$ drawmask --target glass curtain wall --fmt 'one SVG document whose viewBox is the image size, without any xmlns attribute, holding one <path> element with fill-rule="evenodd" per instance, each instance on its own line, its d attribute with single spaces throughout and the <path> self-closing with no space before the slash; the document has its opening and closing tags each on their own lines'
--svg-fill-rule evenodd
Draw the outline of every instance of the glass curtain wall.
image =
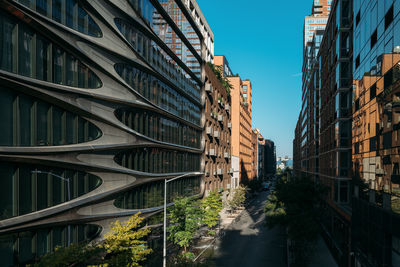
<svg viewBox="0 0 400 267">
<path fill-rule="evenodd" d="M 95 22 L 76 0 L 17 0 L 22 4 L 35 11 L 49 18 L 70 28 L 85 34 L 95 37 L 101 37 L 102 35 L 101 30 Z"/>
<path fill-rule="evenodd" d="M 23 23 L 16 20 L 4 12 L 0 11 L 0 69 L 18 74 L 23 76 L 63 85 L 82 88 L 92 89 L 101 87 L 101 80 L 90 70 L 76 58 L 55 44 L 51 42 L 41 34 L 37 33 Z"/>
<path fill-rule="evenodd" d="M 73 199 L 88 193 L 101 185 L 101 179 L 96 176 L 82 172 L 68 169 L 54 168 L 47 166 L 24 164 L 15 164 L 8 162 L 0 161 L 0 220 L 22 215 L 37 211 L 63 203 L 68 201 L 68 198 Z M 70 196 L 68 193 L 68 182 L 51 174 L 60 176 L 70 180 L 69 185 Z M 52 173 L 53 174 L 43 173 L 35 173 L 32 171 L 39 171 Z"/>
<path fill-rule="evenodd" d="M 201 79 L 200 73 L 197 72 L 200 68 L 201 64 L 193 54 L 182 41 L 175 31 L 171 27 L 152 4 L 151 4 L 150 0 L 128 0 L 134 8 L 144 19 L 157 35 L 172 51 L 176 52 L 176 54 L 199 79 Z M 177 51 L 177 46 L 182 48 Z M 167 55 L 166 55 L 167 59 L 171 58 Z M 185 59 L 190 59 L 190 63 L 188 60 Z"/>
<path fill-rule="evenodd" d="M 114 205 L 119 208 L 126 209 L 142 209 L 159 207 L 163 205 L 164 199 L 164 180 L 160 181 L 154 182 L 139 186 L 127 192 L 123 193 L 120 197 L 116 199 Z M 177 197 L 182 196 L 192 196 L 200 193 L 201 177 L 197 176 L 198 177 L 189 177 L 176 180 L 168 183 L 167 188 L 167 202 L 170 203 Z"/>
<path fill-rule="evenodd" d="M 195 82 L 191 80 L 189 75 L 170 57 L 168 55 L 164 50 L 148 37 L 137 30 L 137 28 L 121 19 L 116 18 L 115 21 L 117 27 L 127 40 L 139 54 L 147 60 L 152 66 L 180 88 L 197 100 L 200 98 L 200 87 Z"/>
<path fill-rule="evenodd" d="M 21 93 L 15 92 L 9 89 L 0 87 L 0 126 L 3 130 L 0 133 L 0 146 L 53 146 L 74 144 L 88 142 L 96 139 L 101 136 L 101 132 L 96 126 L 84 119 L 70 112 L 64 110 L 56 106 Z"/>
<path fill-rule="evenodd" d="M 58 246 L 67 247 L 68 237 L 68 225 L 62 225 L 56 227 L 35 229 L 35 230 L 21 232 L 13 234 L 4 235 L 0 235 L 0 253 L 1 265 L 5 267 L 20 266 L 25 266 L 26 264 L 33 263 L 34 260 L 54 250 Z M 92 240 L 100 233 L 101 229 L 98 225 L 90 225 L 77 224 L 73 225 L 69 225 L 70 229 L 70 239 L 71 243 L 76 243 L 89 240 Z"/>
<path fill-rule="evenodd" d="M 126 125 L 135 131 L 146 136 L 159 141 L 196 148 L 200 148 L 201 131 L 195 129 L 170 119 L 163 118 L 159 114 L 141 109 L 118 109 L 116 113 L 117 118 Z"/>
<path fill-rule="evenodd" d="M 182 96 L 175 90 L 170 87 L 153 76 L 130 65 L 124 64 L 116 64 L 115 67 L 116 72 L 134 89 L 154 104 L 159 106 L 162 108 L 195 124 L 200 125 L 201 113 L 201 109 L 186 98 Z"/>
<path fill-rule="evenodd" d="M 200 167 L 201 155 L 185 152 L 176 151 L 154 148 L 134 148 L 134 149 L 118 154 L 115 158 L 116 162 L 122 166 L 137 171 L 151 173 L 169 173 L 192 172 L 196 172 L 200 171 Z"/>
</svg>

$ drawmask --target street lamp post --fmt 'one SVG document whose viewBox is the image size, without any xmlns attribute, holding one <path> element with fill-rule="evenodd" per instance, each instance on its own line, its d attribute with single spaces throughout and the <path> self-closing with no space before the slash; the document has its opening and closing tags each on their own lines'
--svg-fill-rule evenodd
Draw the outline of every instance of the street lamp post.
<svg viewBox="0 0 400 267">
<path fill-rule="evenodd" d="M 168 265 L 166 264 L 167 258 L 167 253 L 166 255 L 167 249 L 167 239 L 166 235 L 167 219 L 167 183 L 193 174 L 189 173 L 186 173 L 188 174 L 181 175 L 170 179 L 165 179 L 164 182 L 164 213 L 163 232 L 163 267 L 165 267 Z"/>
<path fill-rule="evenodd" d="M 71 200 L 70 187 L 70 180 L 69 178 L 65 178 L 59 175 L 55 174 L 51 172 L 42 171 L 38 170 L 34 170 L 36 171 L 31 171 L 31 173 L 42 174 L 48 174 L 58 178 L 62 180 L 67 182 L 67 201 L 69 201 Z M 68 234 L 68 238 L 67 243 L 68 241 L 68 246 L 71 245 L 71 239 L 70 235 L 71 231 L 70 225 L 69 224 L 67 228 Z"/>
</svg>

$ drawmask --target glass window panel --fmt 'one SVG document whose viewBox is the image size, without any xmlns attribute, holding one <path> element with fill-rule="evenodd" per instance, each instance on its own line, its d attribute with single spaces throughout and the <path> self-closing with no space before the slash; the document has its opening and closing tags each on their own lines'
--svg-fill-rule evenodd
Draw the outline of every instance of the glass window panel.
<svg viewBox="0 0 400 267">
<path fill-rule="evenodd" d="M 53 107 L 52 120 L 53 118 L 53 127 L 52 131 L 53 135 L 53 144 L 56 145 L 61 145 L 65 144 L 65 139 L 64 134 L 65 128 L 63 124 L 64 120 L 64 112 L 61 110 L 57 108 Z"/>
<path fill-rule="evenodd" d="M 36 244 L 37 250 L 37 255 L 40 256 L 41 256 L 49 252 L 50 251 L 49 246 L 49 233 L 48 229 L 42 229 L 37 231 L 37 246 Z"/>
<path fill-rule="evenodd" d="M 33 256 L 32 237 L 32 232 L 23 232 L 18 235 L 18 242 L 19 250 L 18 248 L 19 258 L 19 262 L 25 262 L 31 260 Z"/>
<path fill-rule="evenodd" d="M 36 173 L 37 179 L 37 210 L 40 210 L 48 207 L 48 175 L 43 173 L 38 173 L 37 175 Z"/>
<path fill-rule="evenodd" d="M 57 22 L 61 23 L 61 16 L 62 4 L 62 0 L 52 0 L 52 16 L 53 20 L 57 21 Z"/>
<path fill-rule="evenodd" d="M 48 2 L 51 0 L 36 0 L 36 11 L 43 15 L 47 16 L 49 13 L 50 8 Z"/>
<path fill-rule="evenodd" d="M 56 47 L 54 47 L 53 50 L 53 82 L 59 84 L 64 84 L 63 73 L 64 67 L 65 69 L 64 62 L 64 52 L 60 49 Z"/>
<path fill-rule="evenodd" d="M 0 133 L 0 145 L 5 146 L 9 146 L 13 145 L 13 124 L 15 119 L 13 109 L 13 103 L 15 98 L 15 94 L 9 90 L 0 87 L 0 95 L 1 93 L 0 102 L 0 129 L 3 129 Z"/>
<path fill-rule="evenodd" d="M 33 77 L 33 54 L 34 54 L 32 50 L 33 38 L 33 34 L 30 32 L 24 27 L 20 26 L 19 29 L 18 52 L 18 74 L 25 76 L 32 77 Z"/>
<path fill-rule="evenodd" d="M 37 102 L 37 130 L 37 140 L 36 144 L 40 146 L 48 145 L 48 117 L 49 107 L 50 106 L 45 103 L 41 102 Z"/>
<path fill-rule="evenodd" d="M 18 182 L 19 190 L 19 214 L 17 215 L 21 215 L 29 213 L 33 211 L 33 207 L 32 205 L 33 201 L 32 194 L 32 176 L 31 169 L 26 167 L 22 167 L 20 168 L 19 169 L 19 184 Z"/>
<path fill-rule="evenodd" d="M 66 57 L 66 85 L 71 86 L 77 86 L 77 77 L 74 76 L 77 74 L 77 60 L 72 56 L 67 54 Z"/>
<path fill-rule="evenodd" d="M 32 121 L 31 117 L 32 115 L 33 101 L 28 97 L 21 95 L 19 95 L 19 132 L 20 140 L 19 145 L 24 146 L 29 146 L 31 145 Z"/>
<path fill-rule="evenodd" d="M 66 118 L 66 140 L 67 144 L 73 144 L 75 139 L 75 135 L 76 130 L 75 123 L 75 117 L 73 114 L 69 113 L 67 113 Z"/>
<path fill-rule="evenodd" d="M 13 21 L 9 19 L 10 18 L 2 13 L 0 15 L 0 29 L 1 33 L 0 38 L 0 68 L 7 71 L 13 71 L 13 65 L 14 59 L 16 55 L 13 51 L 13 47 L 15 47 L 16 38 L 14 38 L 16 30 L 16 25 Z"/>
<path fill-rule="evenodd" d="M 5 266 L 15 266 L 16 262 L 14 261 L 15 257 L 14 256 L 14 244 L 15 236 L 13 235 L 2 235 L 4 236 L 0 236 L 0 255 L 1 263 Z"/>
<path fill-rule="evenodd" d="M 13 212 L 15 209 L 14 205 L 15 205 L 14 201 L 13 188 L 13 180 L 14 170 L 13 166 L 5 163 L 0 163 L 0 171 L 1 169 L 0 176 L 0 219 L 3 219 L 8 218 L 13 216 Z"/>
</svg>

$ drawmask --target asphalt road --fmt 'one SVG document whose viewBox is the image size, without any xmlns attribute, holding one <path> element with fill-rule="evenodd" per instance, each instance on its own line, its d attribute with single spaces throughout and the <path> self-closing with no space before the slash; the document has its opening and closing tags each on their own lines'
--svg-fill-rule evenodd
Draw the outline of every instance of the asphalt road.
<svg viewBox="0 0 400 267">
<path fill-rule="evenodd" d="M 268 192 L 262 192 L 257 197 L 231 226 L 227 230 L 225 235 L 221 240 L 217 242 L 214 257 L 214 262 L 216 266 L 237 267 L 256 267 L 260 266 L 265 267 L 275 267 L 286 266 L 285 259 L 285 248 L 286 250 L 284 230 L 280 228 L 276 228 L 269 230 L 265 225 L 264 205 L 268 195 Z"/>
</svg>

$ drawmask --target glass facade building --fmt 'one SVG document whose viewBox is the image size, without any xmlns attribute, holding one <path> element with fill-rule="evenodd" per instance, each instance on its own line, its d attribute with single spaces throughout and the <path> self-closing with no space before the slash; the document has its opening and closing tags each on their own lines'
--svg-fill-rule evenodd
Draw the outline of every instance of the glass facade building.
<svg viewBox="0 0 400 267">
<path fill-rule="evenodd" d="M 353 202 L 353 226 L 352 231 L 356 266 L 398 266 L 400 262 L 400 234 L 396 227 L 400 221 L 400 188 L 399 169 L 400 159 L 398 151 L 399 146 L 400 112 L 398 104 L 400 100 L 399 76 L 400 48 L 400 2 L 396 0 L 384 1 L 373 0 L 369 1 L 354 0 L 354 37 L 354 59 L 353 68 L 354 78 L 352 107 L 353 111 L 352 131 L 353 129 L 352 143 L 353 147 L 352 166 L 355 182 L 355 196 Z M 368 208 L 370 212 L 364 212 Z"/>
<path fill-rule="evenodd" d="M 186 176 L 168 184 L 168 202 L 180 195 L 199 196 L 204 192 L 203 177 L 204 125 L 203 104 L 204 92 L 202 76 L 204 62 L 201 51 L 205 39 L 189 12 L 179 12 L 184 5 L 180 0 L 175 0 L 174 10 L 186 20 L 184 28 L 163 6 L 167 1 L 129 0 L 106 1 L 48 0 L 6 0 L 0 2 L 0 126 L 2 130 L 0 134 L 0 257 L 2 266 L 24 266 L 58 246 L 65 246 L 71 243 L 101 239 L 113 218 L 125 219 L 139 211 L 150 221 L 154 221 L 151 216 L 160 212 L 164 194 L 163 180 L 181 175 Z"/>
</svg>

